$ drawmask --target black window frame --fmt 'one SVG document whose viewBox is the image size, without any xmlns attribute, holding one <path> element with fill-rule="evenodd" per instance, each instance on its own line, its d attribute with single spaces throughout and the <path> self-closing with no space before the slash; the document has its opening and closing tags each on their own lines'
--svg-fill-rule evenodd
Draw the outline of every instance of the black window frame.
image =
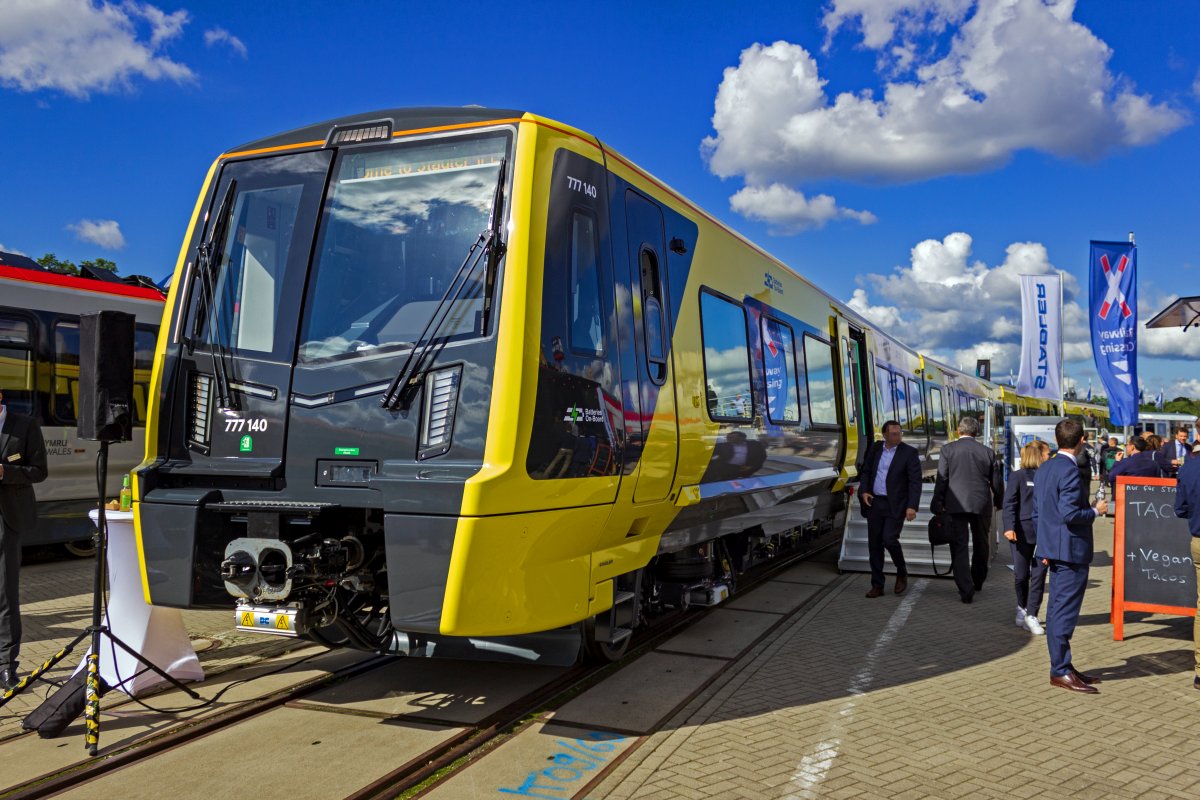
<svg viewBox="0 0 1200 800">
<path fill-rule="evenodd" d="M 607 350 L 608 333 L 607 328 L 607 310 L 604 303 L 603 281 L 600 245 L 600 229 L 598 216 L 596 210 L 573 204 L 570 209 L 570 242 L 568 255 L 570 267 L 567 301 L 567 329 L 568 346 L 572 352 L 583 356 L 604 357 Z M 579 216 L 587 217 L 592 222 L 593 236 L 593 255 L 596 286 L 596 299 L 600 317 L 600 350 L 576 345 L 571 304 L 571 292 L 579 283 L 577 271 L 575 224 Z"/>
<path fill-rule="evenodd" d="M 793 421 L 773 419 L 768 398 L 764 398 L 764 402 L 768 420 L 775 425 L 789 427 L 803 425 L 803 404 L 800 397 L 800 381 L 799 363 L 796 351 L 797 338 L 793 327 L 788 323 L 772 315 L 764 313 L 760 315 L 759 334 L 761 338 L 768 322 L 774 323 L 787 330 L 791 340 L 790 352 L 791 360 L 790 367 L 794 374 L 793 389 L 797 418 Z M 760 357 L 762 361 L 764 380 L 766 380 L 765 347 L 760 347 Z"/>
<path fill-rule="evenodd" d="M 40 419 L 38 396 L 38 351 L 37 347 L 38 323 L 34 317 L 10 307 L 0 310 L 0 315 L 24 324 L 26 336 L 24 343 L 18 342 L 0 341 L 0 349 L 9 349 L 15 351 L 24 351 L 26 355 L 25 363 L 29 374 L 30 385 L 24 388 L 14 389 L 10 387 L 0 386 L 0 390 L 5 390 L 5 404 L 10 407 L 17 413 L 23 413 Z"/>
<path fill-rule="evenodd" d="M 928 390 L 927 406 L 929 410 L 928 418 L 932 423 L 932 427 L 928 428 L 933 435 L 945 435 L 947 431 L 947 419 L 943 393 L 941 387 L 929 385 Z M 937 401 L 936 405 L 938 414 L 934 414 L 934 404 L 933 400 L 936 395 Z"/>
<path fill-rule="evenodd" d="M 754 417 L 755 399 L 750 338 L 747 323 L 747 315 L 745 306 L 731 297 L 706 286 L 702 286 L 699 293 L 699 299 L 701 351 L 705 391 L 705 408 L 710 420 L 714 422 L 752 422 Z M 743 319 L 743 329 L 745 337 L 746 373 L 749 396 L 749 416 L 714 415 L 708 402 L 709 372 L 707 362 L 704 332 L 704 298 L 705 294 L 736 307 L 741 311 Z"/>
<path fill-rule="evenodd" d="M 643 242 L 638 248 L 638 257 L 639 281 L 641 293 L 641 316 L 644 351 L 648 377 L 656 386 L 663 386 L 666 382 L 669 347 L 669 337 L 667 328 L 665 296 L 662 279 L 662 260 L 656 248 L 651 243 Z M 657 320 L 662 356 L 657 358 L 651 356 L 648 308 L 651 299 L 657 307 Z M 651 291 L 647 289 L 646 270 L 643 266 L 643 259 L 648 254 L 653 260 Z"/>
<path fill-rule="evenodd" d="M 805 370 L 806 399 L 808 407 L 810 426 L 815 429 L 841 429 L 844 409 L 839 408 L 840 405 L 836 389 L 838 378 L 838 373 L 833 343 L 807 331 L 802 334 L 805 341 L 803 346 Z M 810 379 L 810 369 L 808 363 L 808 347 L 806 342 L 810 339 L 819 343 L 828 350 L 831 375 L 831 389 L 833 402 L 832 406 L 835 416 L 839 418 L 834 422 L 828 422 L 818 421 L 812 411 L 813 403 L 813 394 Z"/>
<path fill-rule="evenodd" d="M 913 432 L 924 432 L 928 431 L 922 382 L 910 377 L 907 382 L 909 405 L 909 430 Z M 916 426 L 917 410 L 920 409 L 921 427 Z M 915 409 L 913 399 L 918 401 L 920 405 Z"/>
</svg>

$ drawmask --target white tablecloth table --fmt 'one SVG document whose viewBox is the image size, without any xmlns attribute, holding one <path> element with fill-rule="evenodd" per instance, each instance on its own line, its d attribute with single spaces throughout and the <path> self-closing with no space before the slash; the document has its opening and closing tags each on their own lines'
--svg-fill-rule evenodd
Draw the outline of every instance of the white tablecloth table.
<svg viewBox="0 0 1200 800">
<path fill-rule="evenodd" d="M 132 512 L 105 511 L 108 533 L 107 569 L 109 592 L 105 622 L 114 635 L 161 670 L 180 681 L 201 681 L 205 677 L 183 623 L 179 609 L 150 606 L 145 602 L 137 553 Z M 166 681 L 128 652 L 102 635 L 101 640 L 100 675 L 108 685 L 132 696 Z M 98 511 L 92 509 L 90 516 L 94 525 L 98 523 Z"/>
</svg>

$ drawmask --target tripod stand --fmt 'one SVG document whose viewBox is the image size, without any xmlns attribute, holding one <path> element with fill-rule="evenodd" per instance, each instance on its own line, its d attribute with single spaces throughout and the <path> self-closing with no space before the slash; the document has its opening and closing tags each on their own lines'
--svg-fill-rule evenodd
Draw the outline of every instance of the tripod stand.
<svg viewBox="0 0 1200 800">
<path fill-rule="evenodd" d="M 85 747 L 91 756 L 97 755 L 99 738 L 100 658 L 102 637 L 106 637 L 111 643 L 121 648 L 151 671 L 195 700 L 201 700 L 200 696 L 130 647 L 113 633 L 105 621 L 103 611 L 107 561 L 108 537 L 105 501 L 109 441 L 101 440 L 97 463 L 98 503 L 97 529 L 93 536 L 96 543 L 92 614 L 92 623 L 69 643 L 39 667 L 23 678 L 10 690 L 0 695 L 0 707 L 29 687 L 41 676 L 53 668 L 66 657 L 84 640 L 90 637 L 90 650 L 86 658 Z"/>
</svg>

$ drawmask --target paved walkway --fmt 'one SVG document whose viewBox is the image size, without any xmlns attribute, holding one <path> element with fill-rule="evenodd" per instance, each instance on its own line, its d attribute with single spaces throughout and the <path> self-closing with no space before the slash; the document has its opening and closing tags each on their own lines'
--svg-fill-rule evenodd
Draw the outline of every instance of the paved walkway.
<svg viewBox="0 0 1200 800">
<path fill-rule="evenodd" d="M 50 658 L 90 624 L 92 612 L 92 586 L 94 574 L 94 559 L 71 559 L 45 563 L 26 564 L 22 567 L 21 598 L 23 629 L 20 669 L 23 676 Z M 234 631 L 232 610 L 224 611 L 184 611 L 182 617 L 207 677 L 307 643 L 302 641 Z M 21 720 L 55 689 L 50 682 L 41 681 L 0 708 L 0 740 L 19 734 Z M 59 683 L 70 676 L 87 650 L 88 644 L 83 643 L 47 675 L 52 682 Z M 105 709 L 120 704 L 120 694 L 109 694 L 101 704 Z"/>
<path fill-rule="evenodd" d="M 1113 642 L 1108 613 L 1111 582 L 1111 520 L 1097 523 L 1097 556 L 1072 649 L 1078 667 L 1103 678 L 1100 695 L 1080 695 L 1049 686 L 1046 641 L 1015 627 L 1011 573 L 998 557 L 984 589 L 970 606 L 961 604 L 950 579 L 916 579 L 902 598 L 889 592 L 881 599 L 864 599 L 869 577 L 855 573 L 834 580 L 824 596 L 746 654 L 713 685 L 704 690 L 586 795 L 592 798 L 889 798 L 1195 798 L 1200 796 L 1200 693 L 1192 689 L 1192 619 L 1128 614 L 1125 642 Z"/>
</svg>

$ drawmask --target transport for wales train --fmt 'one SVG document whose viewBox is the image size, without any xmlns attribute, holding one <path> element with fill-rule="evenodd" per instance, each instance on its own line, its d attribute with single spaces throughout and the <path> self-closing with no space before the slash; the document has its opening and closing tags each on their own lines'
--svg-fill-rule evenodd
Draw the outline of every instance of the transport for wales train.
<svg viewBox="0 0 1200 800">
<path fill-rule="evenodd" d="M 123 474 L 142 460 L 152 358 L 165 300 L 161 291 L 145 280 L 66 275 L 45 270 L 30 259 L 9 253 L 0 253 L 0 385 L 6 406 L 39 420 L 47 446 L 48 478 L 36 487 L 39 527 L 35 533 L 22 539 L 23 545 L 62 544 L 75 555 L 90 555 L 92 526 L 86 514 L 97 502 L 95 465 L 98 443 L 78 439 L 76 428 L 80 359 L 79 315 L 100 310 L 120 310 L 135 316 L 134 428 L 131 442 L 112 444 L 107 492 L 113 496 L 119 491 Z"/>
<path fill-rule="evenodd" d="M 218 156 L 204 182 L 177 265 L 156 352 L 144 462 L 135 475 L 135 515 L 147 601 L 167 606 L 231 608 L 240 627 L 381 651 L 419 653 L 472 640 L 574 629 L 596 656 L 618 658 L 649 611 L 717 603 L 735 589 L 739 570 L 789 544 L 835 535 L 844 519 L 861 455 L 886 419 L 897 419 L 922 455 L 927 477 L 961 416 L 975 415 L 996 431 L 1006 410 L 1002 388 L 931 360 L 889 337 L 590 134 L 526 112 L 465 108 L 397 110 L 347 117 L 252 142 Z"/>
</svg>

